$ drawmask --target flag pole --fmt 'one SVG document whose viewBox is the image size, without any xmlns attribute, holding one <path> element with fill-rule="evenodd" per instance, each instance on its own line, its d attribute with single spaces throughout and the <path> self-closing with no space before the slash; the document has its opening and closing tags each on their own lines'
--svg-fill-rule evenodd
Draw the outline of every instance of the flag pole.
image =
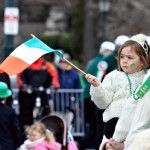
<svg viewBox="0 0 150 150">
<path fill-rule="evenodd" d="M 35 35 L 31 34 L 30 34 L 33 38 L 36 37 Z"/>
<path fill-rule="evenodd" d="M 82 73 L 82 74 L 86 75 L 86 73 L 82 70 L 80 69 L 69 61 L 67 59 L 63 58 L 66 62 L 67 62 L 72 66 Z"/>
<path fill-rule="evenodd" d="M 64 58 L 62 58 L 72 66 L 82 73 L 82 74 L 86 75 L 87 73 L 80 69 L 76 66 L 73 64 L 68 60 Z M 36 38 L 36 36 L 32 34 L 29 34 L 34 38 Z"/>
</svg>

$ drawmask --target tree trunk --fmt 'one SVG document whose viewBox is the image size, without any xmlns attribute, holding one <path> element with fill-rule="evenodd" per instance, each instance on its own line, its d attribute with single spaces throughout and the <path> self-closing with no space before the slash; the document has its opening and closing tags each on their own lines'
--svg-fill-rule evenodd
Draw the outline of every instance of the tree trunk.
<svg viewBox="0 0 150 150">
<path fill-rule="evenodd" d="M 93 0 L 85 0 L 84 3 L 85 8 L 84 9 L 84 29 L 83 33 L 84 31 L 83 35 L 84 33 L 83 38 L 83 51 L 82 56 L 83 54 L 82 58 L 83 56 L 83 64 L 86 66 L 89 60 L 93 57 L 94 45 L 94 29 L 93 20 L 94 22 L 93 17 L 92 1 Z"/>
</svg>

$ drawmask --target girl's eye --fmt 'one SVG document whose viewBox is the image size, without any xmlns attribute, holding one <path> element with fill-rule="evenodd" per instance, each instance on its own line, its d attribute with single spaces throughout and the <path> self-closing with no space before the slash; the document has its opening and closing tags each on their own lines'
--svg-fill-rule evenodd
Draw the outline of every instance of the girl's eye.
<svg viewBox="0 0 150 150">
<path fill-rule="evenodd" d="M 133 57 L 120 55 L 121 60 L 122 59 L 126 58 L 130 60 L 134 58 Z"/>
<path fill-rule="evenodd" d="M 134 59 L 132 57 L 128 57 L 128 59 Z"/>
</svg>

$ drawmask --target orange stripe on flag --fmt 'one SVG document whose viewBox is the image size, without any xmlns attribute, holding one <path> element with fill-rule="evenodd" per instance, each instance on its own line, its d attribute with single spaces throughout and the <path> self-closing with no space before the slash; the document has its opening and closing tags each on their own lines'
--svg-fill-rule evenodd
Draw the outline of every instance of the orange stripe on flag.
<svg viewBox="0 0 150 150">
<path fill-rule="evenodd" d="M 7 74 L 11 76 L 12 75 L 19 73 L 29 66 L 30 65 L 20 59 L 16 57 L 9 55 L 10 56 L 6 58 L 0 66 L 0 69 L 7 73 Z"/>
</svg>

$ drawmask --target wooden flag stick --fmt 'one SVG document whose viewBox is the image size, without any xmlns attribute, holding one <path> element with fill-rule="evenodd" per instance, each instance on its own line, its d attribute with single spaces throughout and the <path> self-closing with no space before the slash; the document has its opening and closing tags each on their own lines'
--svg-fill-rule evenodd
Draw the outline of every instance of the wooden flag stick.
<svg viewBox="0 0 150 150">
<path fill-rule="evenodd" d="M 31 34 L 29 34 L 33 37 L 37 37 L 35 35 Z"/>
<path fill-rule="evenodd" d="M 80 69 L 69 61 L 67 59 L 63 58 L 63 59 L 75 68 L 79 71 L 85 75 L 87 74 L 82 70 Z"/>
<path fill-rule="evenodd" d="M 72 66 L 85 75 L 87 74 L 82 70 L 80 69 L 69 61 L 67 59 L 63 58 L 66 62 L 67 62 Z M 35 35 L 31 34 L 29 34 L 33 37 L 37 37 Z"/>
</svg>

